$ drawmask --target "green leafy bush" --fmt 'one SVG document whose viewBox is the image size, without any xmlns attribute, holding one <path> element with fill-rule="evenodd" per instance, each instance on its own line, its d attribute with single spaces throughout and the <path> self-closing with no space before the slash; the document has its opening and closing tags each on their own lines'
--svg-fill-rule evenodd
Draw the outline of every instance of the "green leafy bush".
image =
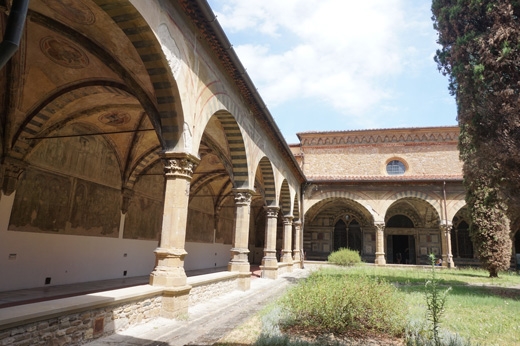
<svg viewBox="0 0 520 346">
<path fill-rule="evenodd" d="M 312 274 L 305 280 L 289 291 L 280 302 L 286 311 L 285 320 L 281 322 L 284 328 L 296 327 L 298 329 L 304 329 L 311 330 L 317 334 L 326 333 L 353 335 L 372 333 L 399 336 L 403 334 L 406 321 L 401 296 L 395 287 L 383 280 L 363 276 L 351 277 L 340 270 L 322 270 Z"/>
<path fill-rule="evenodd" d="M 340 248 L 339 250 L 331 253 L 328 257 L 328 261 L 335 264 L 344 266 L 348 266 L 356 264 L 361 263 L 361 259 L 358 252 L 347 248 Z"/>
</svg>

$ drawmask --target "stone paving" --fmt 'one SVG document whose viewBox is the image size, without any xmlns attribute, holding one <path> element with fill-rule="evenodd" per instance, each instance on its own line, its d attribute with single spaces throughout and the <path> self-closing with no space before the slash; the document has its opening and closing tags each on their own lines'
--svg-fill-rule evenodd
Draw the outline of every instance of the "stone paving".
<svg viewBox="0 0 520 346">
<path fill-rule="evenodd" d="M 238 290 L 193 306 L 189 308 L 188 315 L 185 319 L 172 320 L 160 318 L 146 324 L 135 326 L 121 333 L 98 339 L 85 345 L 94 346 L 137 345 L 161 346 L 170 345 L 180 346 L 187 345 L 197 346 L 212 345 L 232 330 L 240 325 L 270 302 L 283 294 L 288 286 L 307 276 L 313 266 L 306 266 L 306 269 L 295 269 L 290 273 L 286 273 L 274 280 L 257 278 L 251 280 L 251 289 L 244 292 Z"/>
</svg>

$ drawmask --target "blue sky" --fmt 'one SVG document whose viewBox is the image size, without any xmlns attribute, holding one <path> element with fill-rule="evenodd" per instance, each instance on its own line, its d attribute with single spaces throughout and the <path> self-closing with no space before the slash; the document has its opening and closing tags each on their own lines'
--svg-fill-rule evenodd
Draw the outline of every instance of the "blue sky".
<svg viewBox="0 0 520 346">
<path fill-rule="evenodd" d="M 448 92 L 448 79 L 439 72 L 433 58 L 438 47 L 431 17 L 431 0 L 208 0 L 218 20 L 288 143 L 298 143 L 296 133 L 308 131 L 334 131 L 381 128 L 457 125 L 455 99 Z"/>
</svg>

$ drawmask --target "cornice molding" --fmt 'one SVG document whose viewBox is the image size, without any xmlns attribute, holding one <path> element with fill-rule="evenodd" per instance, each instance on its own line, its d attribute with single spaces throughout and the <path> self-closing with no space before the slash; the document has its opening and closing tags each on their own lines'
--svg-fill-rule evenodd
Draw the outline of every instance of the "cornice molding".
<svg viewBox="0 0 520 346">
<path fill-rule="evenodd" d="M 440 127 L 436 128 L 413 128 L 407 129 L 403 128 L 397 129 L 366 130 L 356 131 L 298 133 L 302 145 L 307 147 L 324 146 L 337 146 L 368 145 L 381 144 L 385 145 L 426 143 L 447 144 L 456 144 L 458 141 L 459 131 L 459 127 Z"/>
</svg>

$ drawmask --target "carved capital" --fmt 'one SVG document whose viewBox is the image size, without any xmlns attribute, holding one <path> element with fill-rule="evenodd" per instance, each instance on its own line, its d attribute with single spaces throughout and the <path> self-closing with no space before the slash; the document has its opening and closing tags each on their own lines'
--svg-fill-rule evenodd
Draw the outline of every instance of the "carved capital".
<svg viewBox="0 0 520 346">
<path fill-rule="evenodd" d="M 268 207 L 264 207 L 266 211 L 266 214 L 267 218 L 277 218 L 279 210 L 279 207 L 271 206 L 266 206 Z"/>
<path fill-rule="evenodd" d="M 445 233 L 450 232 L 453 226 L 451 221 L 443 220 L 441 220 L 441 223 L 439 225 L 440 230 Z"/>
<path fill-rule="evenodd" d="M 293 218 L 295 218 L 291 215 L 287 216 L 284 216 L 283 221 L 284 226 L 291 225 L 293 224 Z"/>
<path fill-rule="evenodd" d="M 385 223 L 383 222 L 375 222 L 374 225 L 377 232 L 383 232 L 385 228 Z"/>
<path fill-rule="evenodd" d="M 245 206 L 250 205 L 252 200 L 252 196 L 254 192 L 250 190 L 238 189 L 234 189 L 233 192 L 235 196 L 235 203 L 237 206 L 240 205 Z"/>
<path fill-rule="evenodd" d="M 27 167 L 26 163 L 20 160 L 9 157 L 5 157 L 2 164 L 2 189 L 5 195 L 9 196 L 16 190 L 19 180 Z"/>
<path fill-rule="evenodd" d="M 128 211 L 129 206 L 132 196 L 133 198 L 134 192 L 134 191 L 128 188 L 123 188 L 122 191 L 122 205 L 121 210 L 123 214 L 126 214 Z"/>
<path fill-rule="evenodd" d="M 179 178 L 183 178 L 191 180 L 194 171 L 200 160 L 193 156 L 188 154 L 170 153 L 163 153 L 162 157 L 164 164 L 164 172 L 167 179 Z"/>
<path fill-rule="evenodd" d="M 301 229 L 302 224 L 301 220 L 297 219 L 298 220 L 294 220 L 292 224 L 293 224 L 294 228 L 297 230 Z"/>
</svg>

